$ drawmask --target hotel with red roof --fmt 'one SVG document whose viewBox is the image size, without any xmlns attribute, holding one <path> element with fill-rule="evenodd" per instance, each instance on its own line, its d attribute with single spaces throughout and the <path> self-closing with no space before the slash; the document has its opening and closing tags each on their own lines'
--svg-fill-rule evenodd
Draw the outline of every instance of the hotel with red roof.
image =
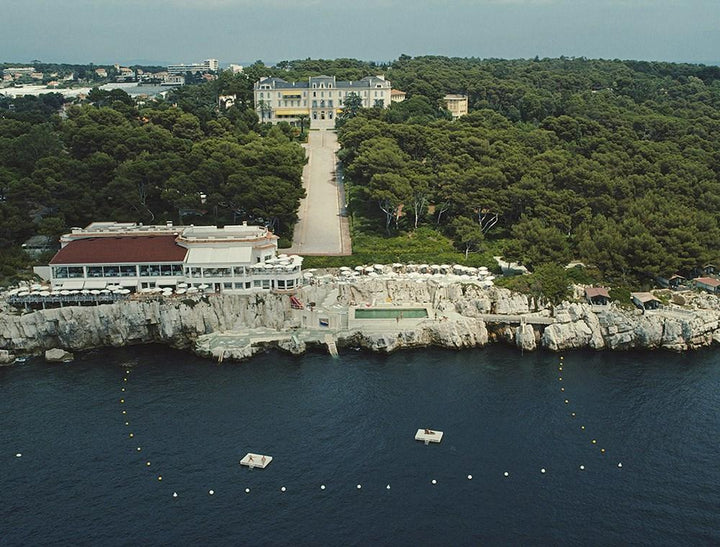
<svg viewBox="0 0 720 547">
<path fill-rule="evenodd" d="M 61 248 L 52 259 L 46 272 L 53 289 L 78 290 L 92 289 L 96 290 L 119 286 L 134 291 L 178 286 L 197 287 L 218 292 L 232 292 L 258 289 L 293 290 L 302 284 L 302 257 L 277 254 L 277 237 L 266 228 L 244 224 L 221 227 L 209 226 L 173 226 L 172 224 L 148 226 L 129 223 L 95 222 L 84 228 L 76 228 L 61 237 Z"/>
</svg>

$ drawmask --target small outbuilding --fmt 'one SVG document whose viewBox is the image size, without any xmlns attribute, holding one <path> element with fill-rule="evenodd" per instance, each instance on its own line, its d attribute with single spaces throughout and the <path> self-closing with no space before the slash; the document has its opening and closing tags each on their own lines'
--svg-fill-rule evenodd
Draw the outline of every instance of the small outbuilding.
<svg viewBox="0 0 720 547">
<path fill-rule="evenodd" d="M 611 300 L 608 290 L 606 288 L 598 287 L 587 287 L 585 290 L 585 297 L 588 303 L 595 305 L 608 305 Z"/>
<path fill-rule="evenodd" d="M 694 279 L 693 280 L 695 286 L 699 289 L 715 294 L 720 293 L 720 280 L 715 278 L 707 277 L 699 277 Z"/>
<path fill-rule="evenodd" d="M 652 293 L 646 292 L 631 292 L 631 298 L 634 304 L 639 308 L 643 310 L 652 310 L 657 309 L 661 306 L 661 301 L 655 297 Z"/>
</svg>

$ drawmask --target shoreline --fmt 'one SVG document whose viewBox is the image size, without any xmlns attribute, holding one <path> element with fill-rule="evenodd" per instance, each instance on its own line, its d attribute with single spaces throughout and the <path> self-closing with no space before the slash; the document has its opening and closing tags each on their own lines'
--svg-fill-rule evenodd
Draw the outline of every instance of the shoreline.
<svg viewBox="0 0 720 547">
<path fill-rule="evenodd" d="M 160 343 L 218 361 L 246 359 L 271 347 L 296 355 L 321 346 L 332 355 L 340 348 L 352 347 L 387 353 L 408 348 L 438 347 L 453 349 L 480 347 L 500 342 L 528 352 L 543 349 L 555 352 L 577 349 L 641 350 L 658 349 L 685 351 L 720 344 L 720 298 L 694 292 L 686 307 L 673 306 L 646 312 L 611 305 L 604 307 L 569 301 L 554 307 L 540 305 L 531 297 L 484 284 L 477 280 L 447 277 L 441 278 L 369 278 L 350 280 L 328 279 L 304 286 L 292 295 L 302 306 L 296 307 L 288 294 L 260 292 L 230 295 L 215 294 L 182 299 L 158 297 L 126 300 L 111 304 L 55 308 L 20 314 L 0 313 L 0 349 L 14 356 L 37 355 L 54 348 L 73 351 L 151 343 Z M 380 311 L 380 317 L 370 317 L 356 310 Z"/>
</svg>

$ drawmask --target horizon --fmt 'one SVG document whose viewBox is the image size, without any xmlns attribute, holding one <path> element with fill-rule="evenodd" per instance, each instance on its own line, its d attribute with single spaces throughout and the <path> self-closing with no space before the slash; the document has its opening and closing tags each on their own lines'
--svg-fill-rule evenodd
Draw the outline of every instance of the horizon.
<svg viewBox="0 0 720 547">
<path fill-rule="evenodd" d="M 261 3 L 246 0 L 87 0 L 0 0 L 4 18 L 0 50 L 7 59 L 77 64 L 146 64 L 163 66 L 176 63 L 191 63 L 212 57 L 226 63 L 253 64 L 247 59 L 268 59 L 267 65 L 283 60 L 352 58 L 362 60 L 397 58 L 401 53 L 415 57 L 429 55 L 489 59 L 576 58 L 650 61 L 716 65 L 720 63 L 720 11 L 715 0 L 493 0 L 456 0 L 446 5 L 437 0 L 415 0 L 410 7 L 403 0 L 367 0 L 362 5 L 346 0 L 267 0 Z"/>
<path fill-rule="evenodd" d="M 188 64 L 200 62 L 213 57 L 196 57 L 182 61 L 166 61 L 142 59 L 122 59 L 108 62 L 98 61 L 51 60 L 43 59 L 21 60 L 0 60 L 0 64 L 16 66 L 26 66 L 36 64 L 76 65 L 83 66 L 111 66 L 116 65 L 129 67 L 134 66 L 143 67 L 154 66 L 163 67 L 177 63 Z M 310 60 L 325 60 L 350 59 L 368 63 L 372 62 L 381 65 L 389 65 L 398 60 L 402 52 L 393 58 L 385 60 L 369 59 L 354 57 L 325 57 L 285 58 L 277 60 L 266 61 L 262 59 L 251 61 L 224 60 L 218 59 L 221 68 L 226 68 L 231 64 L 236 64 L 245 68 L 259 61 L 268 67 L 273 67 L 282 62 L 288 62 Z M 612 58 L 563 55 L 555 57 L 539 57 L 539 61 L 563 58 L 572 59 L 586 59 L 590 61 L 637 62 L 684 64 L 706 66 L 720 66 L 720 61 L 703 62 L 679 60 L 628 58 Z M 470 55 L 442 55 L 430 53 L 410 57 L 442 57 L 463 59 L 476 58 L 484 61 L 494 59 L 512 61 L 529 61 L 535 57 L 482 57 Z"/>
</svg>

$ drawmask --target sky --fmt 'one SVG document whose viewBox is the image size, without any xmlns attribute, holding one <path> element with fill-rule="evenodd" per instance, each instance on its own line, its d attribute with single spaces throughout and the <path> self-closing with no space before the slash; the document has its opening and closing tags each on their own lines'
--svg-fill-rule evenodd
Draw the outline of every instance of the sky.
<svg viewBox="0 0 720 547">
<path fill-rule="evenodd" d="M 260 59 L 269 65 L 282 60 L 347 57 L 377 61 L 391 61 L 403 54 L 490 58 L 573 57 L 656 60 L 720 64 L 720 0 L 0 0 L 0 62 L 29 62 L 36 59 L 46 62 L 113 64 L 156 64 L 197 62 L 207 58 L 218 58 L 222 64 L 235 63 L 246 64 Z"/>
</svg>

